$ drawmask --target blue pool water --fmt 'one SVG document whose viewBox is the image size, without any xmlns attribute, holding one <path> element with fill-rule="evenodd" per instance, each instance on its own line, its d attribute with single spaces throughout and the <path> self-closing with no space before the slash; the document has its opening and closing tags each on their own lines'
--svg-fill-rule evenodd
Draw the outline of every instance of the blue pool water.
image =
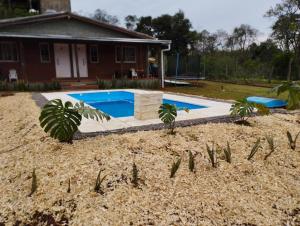
<svg viewBox="0 0 300 226">
<path fill-rule="evenodd" d="M 134 116 L 134 93 L 129 92 L 125 91 L 114 91 L 112 92 L 100 92 L 88 93 L 70 94 L 68 95 L 80 101 L 82 101 L 99 110 L 106 113 L 111 116 L 116 118 L 123 117 L 127 117 Z M 163 99 L 163 103 L 173 104 L 180 108 L 186 108 L 190 110 L 206 108 L 205 106 L 198 105 L 166 99 Z"/>
</svg>

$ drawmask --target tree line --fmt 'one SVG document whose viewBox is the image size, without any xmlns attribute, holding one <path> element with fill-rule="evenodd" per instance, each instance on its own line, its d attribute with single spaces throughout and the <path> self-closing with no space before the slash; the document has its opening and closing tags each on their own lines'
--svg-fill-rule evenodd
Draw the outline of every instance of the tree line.
<svg viewBox="0 0 300 226">
<path fill-rule="evenodd" d="M 255 28 L 246 24 L 242 24 L 235 27 L 232 32 L 221 30 L 215 32 L 211 32 L 207 30 L 199 31 L 194 30 L 191 22 L 181 10 L 173 15 L 165 14 L 157 17 L 129 15 L 125 18 L 125 28 L 135 31 L 144 33 L 160 39 L 172 40 L 172 50 L 168 53 L 171 57 L 179 53 L 182 60 L 188 60 L 194 55 L 201 55 L 200 70 L 201 74 L 212 79 L 266 79 L 270 81 L 273 79 L 284 80 L 300 80 L 300 72 L 300 4 L 300 0 L 282 0 L 281 3 L 277 4 L 269 9 L 263 16 L 271 18 L 275 21 L 272 26 L 272 32 L 268 39 L 258 43 L 258 35 L 261 33 Z M 104 18 L 104 22 L 115 24 L 121 23 L 116 16 L 108 16 L 107 12 L 102 10 L 96 10 L 95 14 L 91 16 L 96 19 L 100 18 Z"/>
</svg>

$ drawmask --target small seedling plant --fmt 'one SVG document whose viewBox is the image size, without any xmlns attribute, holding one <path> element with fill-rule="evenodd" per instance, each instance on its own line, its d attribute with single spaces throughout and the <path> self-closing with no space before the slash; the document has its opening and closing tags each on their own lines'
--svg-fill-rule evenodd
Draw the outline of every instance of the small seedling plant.
<svg viewBox="0 0 300 226">
<path fill-rule="evenodd" d="M 103 194 L 103 192 L 101 188 L 101 186 L 103 182 L 107 176 L 108 175 L 106 175 L 102 177 L 101 178 L 101 173 L 105 170 L 100 170 L 97 177 L 95 184 L 94 191 L 98 193 Z"/>
<path fill-rule="evenodd" d="M 190 172 L 195 172 L 195 156 L 191 153 L 193 152 L 189 151 L 189 168 Z"/>
<path fill-rule="evenodd" d="M 253 160 L 253 158 L 261 146 L 260 147 L 261 140 L 262 139 L 258 138 L 251 150 L 251 151 L 247 159 L 248 160 L 250 161 L 252 158 Z"/>
<path fill-rule="evenodd" d="M 175 121 L 177 117 L 177 111 L 182 110 L 186 110 L 184 111 L 189 112 L 189 110 L 185 108 L 178 108 L 174 105 L 170 104 L 162 104 L 159 109 L 158 111 L 159 117 L 164 124 L 169 128 L 170 132 L 170 134 L 175 134 Z"/>
<path fill-rule="evenodd" d="M 267 160 L 276 150 L 275 142 L 274 141 L 274 137 L 270 136 L 266 136 L 266 139 L 268 143 L 270 150 L 270 151 L 264 158 L 264 160 Z"/>
<path fill-rule="evenodd" d="M 68 182 L 68 186 L 67 193 L 71 193 L 71 179 L 69 179 Z"/>
<path fill-rule="evenodd" d="M 133 185 L 135 188 L 138 187 L 138 179 L 139 181 L 138 175 L 138 171 L 137 167 L 135 163 L 133 163 L 132 172 L 132 179 L 131 181 Z"/>
<path fill-rule="evenodd" d="M 206 144 L 207 150 L 207 152 L 209 156 L 209 158 L 213 168 L 217 168 L 217 153 L 214 143 L 211 148 L 207 145 L 209 144 Z"/>
<path fill-rule="evenodd" d="M 176 173 L 178 170 L 180 166 L 181 162 L 181 158 L 180 157 L 177 161 L 172 164 L 170 178 L 174 178 Z"/>
<path fill-rule="evenodd" d="M 231 148 L 229 142 L 227 142 L 227 145 L 225 149 L 224 147 L 224 154 L 226 162 L 230 163 L 231 165 L 232 161 L 232 155 Z"/>
<path fill-rule="evenodd" d="M 37 178 L 35 169 L 33 169 L 32 176 L 31 193 L 30 191 L 29 197 L 31 197 L 37 190 L 38 185 L 37 184 Z"/>
<path fill-rule="evenodd" d="M 289 145 L 292 150 L 295 150 L 296 148 L 298 138 L 300 135 L 300 131 L 295 137 L 294 139 L 292 135 L 289 131 L 287 131 L 287 135 L 289 143 Z"/>
</svg>

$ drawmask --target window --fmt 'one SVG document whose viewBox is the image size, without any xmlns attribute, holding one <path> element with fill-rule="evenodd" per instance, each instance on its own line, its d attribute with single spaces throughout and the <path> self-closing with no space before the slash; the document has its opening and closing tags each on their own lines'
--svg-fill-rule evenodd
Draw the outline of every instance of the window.
<svg viewBox="0 0 300 226">
<path fill-rule="evenodd" d="M 2 61 L 13 62 L 18 61 L 18 54 L 17 47 L 16 43 L 12 42 L 0 42 L 0 61 Z"/>
<path fill-rule="evenodd" d="M 91 45 L 90 48 L 90 62 L 93 63 L 99 63 L 99 53 L 98 46 L 96 45 Z"/>
<path fill-rule="evenodd" d="M 50 61 L 50 57 L 49 44 L 47 43 L 41 43 L 40 46 L 40 55 L 41 63 L 49 63 Z"/>
<path fill-rule="evenodd" d="M 116 62 L 119 63 L 123 60 L 124 63 L 135 63 L 136 61 L 136 48 L 134 47 L 130 47 L 126 46 L 128 47 L 123 47 L 123 51 L 122 51 L 121 52 L 121 47 L 116 47 Z M 120 57 L 122 56 L 122 52 L 123 52 L 123 56 L 124 57 Z"/>
</svg>

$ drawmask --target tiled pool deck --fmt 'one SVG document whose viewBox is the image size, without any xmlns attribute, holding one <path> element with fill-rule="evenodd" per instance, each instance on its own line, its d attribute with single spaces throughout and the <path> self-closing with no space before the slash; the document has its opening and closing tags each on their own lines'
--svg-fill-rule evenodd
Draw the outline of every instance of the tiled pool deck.
<svg viewBox="0 0 300 226">
<path fill-rule="evenodd" d="M 176 120 L 178 122 L 217 117 L 228 116 L 231 105 L 230 103 L 223 102 L 210 100 L 199 97 L 181 95 L 164 93 L 162 98 L 178 101 L 199 105 L 206 106 L 207 108 L 192 110 L 188 113 L 184 111 L 180 111 Z M 127 117 L 123 118 L 111 118 L 111 120 L 107 122 L 97 122 L 93 120 L 89 120 L 84 118 L 81 125 L 79 129 L 81 133 L 110 132 L 109 131 L 123 130 L 134 127 L 140 127 L 152 125 L 156 125 L 161 124 L 160 119 L 145 120 L 145 121 L 135 119 L 134 117 Z M 105 90 L 77 91 L 65 92 L 45 93 L 41 93 L 47 100 L 60 99 L 65 102 L 65 101 L 69 101 L 73 103 L 79 102 L 67 94 L 82 93 L 102 92 L 125 91 L 135 93 L 152 92 L 150 91 L 139 90 L 131 89 L 127 89 L 125 90 Z"/>
</svg>

